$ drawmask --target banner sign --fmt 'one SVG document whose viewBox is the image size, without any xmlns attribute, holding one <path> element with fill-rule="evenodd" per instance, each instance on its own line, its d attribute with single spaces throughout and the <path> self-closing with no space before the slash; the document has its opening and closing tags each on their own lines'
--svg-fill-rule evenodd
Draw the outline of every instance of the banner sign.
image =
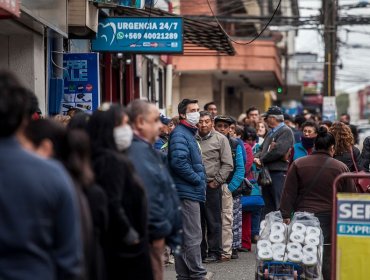
<svg viewBox="0 0 370 280">
<path fill-rule="evenodd" d="M 367 261 L 370 257 L 370 196 L 361 194 L 347 194 L 341 193 L 338 194 L 337 209 L 337 264 L 337 279 L 345 280 L 362 279 L 368 279 L 368 265 Z"/>
<path fill-rule="evenodd" d="M 100 103 L 99 67 L 99 55 L 96 53 L 69 53 L 64 55 L 64 59 L 63 63 L 64 67 L 64 94 L 62 102 L 62 113 L 65 115 L 70 108 L 78 108 L 91 113 L 99 107 Z"/>
<path fill-rule="evenodd" d="M 111 17 L 109 18 L 100 18 L 98 32 L 96 40 L 92 40 L 92 50 L 99 52 L 105 51 L 110 52 L 148 53 L 154 54 L 183 53 L 183 19 L 180 17 L 142 17 L 138 18 L 132 17 Z"/>
<path fill-rule="evenodd" d="M 10 14 L 19 17 L 20 15 L 20 5 L 19 0 L 0 0 L 0 17 L 5 15 Z"/>
</svg>

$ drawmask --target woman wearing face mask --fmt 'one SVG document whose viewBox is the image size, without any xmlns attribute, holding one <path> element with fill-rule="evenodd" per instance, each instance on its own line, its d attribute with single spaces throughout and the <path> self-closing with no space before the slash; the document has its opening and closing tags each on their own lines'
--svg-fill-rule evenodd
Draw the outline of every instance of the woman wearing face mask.
<svg viewBox="0 0 370 280">
<path fill-rule="evenodd" d="M 318 128 L 317 124 L 314 122 L 310 121 L 306 121 L 306 122 L 302 124 L 302 131 L 303 133 L 301 137 L 301 141 L 300 143 L 296 143 L 293 147 L 290 156 L 290 163 L 299 158 L 312 154 L 314 145 L 314 142 L 317 136 Z"/>
<path fill-rule="evenodd" d="M 133 133 L 128 123 L 128 118 L 123 109 L 120 105 L 103 104 L 99 110 L 93 113 L 89 122 L 89 131 L 92 147 L 92 160 L 97 182 L 105 191 L 108 197 L 109 217 L 109 223 L 104 245 L 107 267 L 108 279 L 153 279 L 150 259 L 147 226 L 147 205 L 145 192 L 130 162 L 122 152 L 131 145 Z"/>
</svg>

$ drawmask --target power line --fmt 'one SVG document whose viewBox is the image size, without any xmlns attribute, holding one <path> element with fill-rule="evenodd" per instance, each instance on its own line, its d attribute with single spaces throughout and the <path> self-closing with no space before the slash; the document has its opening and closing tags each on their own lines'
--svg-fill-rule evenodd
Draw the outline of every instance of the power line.
<svg viewBox="0 0 370 280">
<path fill-rule="evenodd" d="M 234 40 L 230 37 L 220 23 L 211 6 L 210 1 L 211 0 L 207 0 L 208 5 L 211 12 L 214 18 L 219 26 L 229 39 L 232 42 L 236 44 L 242 45 L 246 45 L 250 44 L 260 37 L 262 34 L 266 29 L 271 22 L 280 6 L 281 2 L 281 0 L 279 0 L 279 2 L 270 19 L 268 22 L 257 36 L 256 36 L 251 40 L 245 43 L 241 43 Z"/>
</svg>

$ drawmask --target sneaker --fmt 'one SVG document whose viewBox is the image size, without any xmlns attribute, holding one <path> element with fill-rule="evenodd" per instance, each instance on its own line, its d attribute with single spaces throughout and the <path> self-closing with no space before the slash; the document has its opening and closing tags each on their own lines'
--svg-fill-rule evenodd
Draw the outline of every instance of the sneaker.
<svg viewBox="0 0 370 280">
<path fill-rule="evenodd" d="M 236 249 L 232 249 L 232 252 L 231 259 L 238 259 L 239 258 L 238 254 L 238 250 Z"/>
<path fill-rule="evenodd" d="M 212 255 L 209 256 L 202 260 L 204 261 L 201 262 L 206 263 L 213 263 L 218 261 L 219 260 L 216 256 Z"/>
</svg>

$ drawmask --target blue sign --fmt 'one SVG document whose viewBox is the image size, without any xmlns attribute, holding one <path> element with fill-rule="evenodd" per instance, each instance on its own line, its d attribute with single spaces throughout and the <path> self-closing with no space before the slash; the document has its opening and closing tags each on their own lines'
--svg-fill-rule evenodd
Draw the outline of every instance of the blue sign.
<svg viewBox="0 0 370 280">
<path fill-rule="evenodd" d="M 134 18 L 136 17 L 114 18 L 109 18 L 101 18 L 99 22 L 98 34 L 96 39 L 92 41 L 92 50 L 95 51 L 119 52 L 163 54 L 170 53 L 183 53 L 183 19 L 180 17 L 146 17 Z"/>
<path fill-rule="evenodd" d="M 64 59 L 63 63 L 64 67 L 64 93 L 61 110 L 64 115 L 71 108 L 78 108 L 88 112 L 92 112 L 98 108 L 100 103 L 99 69 L 99 55 L 96 53 L 69 53 L 64 55 Z"/>
<path fill-rule="evenodd" d="M 366 236 L 370 237 L 370 201 L 348 200 L 339 200 L 338 203 L 338 210 L 337 233 L 338 235 L 357 236 Z"/>
</svg>

